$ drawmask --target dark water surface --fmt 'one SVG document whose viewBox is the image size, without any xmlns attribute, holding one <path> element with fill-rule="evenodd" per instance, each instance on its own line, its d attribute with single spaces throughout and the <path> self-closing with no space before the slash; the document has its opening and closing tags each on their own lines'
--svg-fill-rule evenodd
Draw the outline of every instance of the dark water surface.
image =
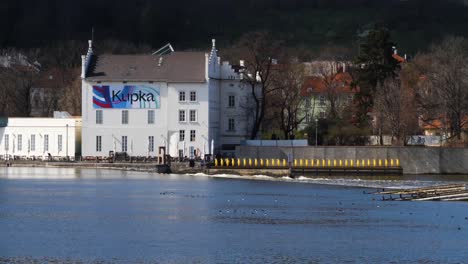
<svg viewBox="0 0 468 264">
<path fill-rule="evenodd" d="M 92 262 L 99 263 L 349 263 L 468 263 L 468 202 L 383 202 L 372 196 L 362 193 L 369 188 L 317 184 L 313 182 L 347 185 L 399 187 L 410 184 L 417 186 L 433 183 L 448 183 L 452 180 L 465 181 L 467 177 L 424 177 L 345 179 L 340 178 L 288 181 L 268 181 L 214 178 L 203 176 L 166 175 L 106 170 L 23 168 L 0 168 L 0 263 Z"/>
</svg>

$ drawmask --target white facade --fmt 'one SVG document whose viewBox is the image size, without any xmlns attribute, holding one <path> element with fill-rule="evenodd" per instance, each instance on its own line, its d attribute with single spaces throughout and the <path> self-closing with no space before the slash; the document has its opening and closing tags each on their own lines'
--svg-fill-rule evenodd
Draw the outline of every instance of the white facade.
<svg viewBox="0 0 468 264">
<path fill-rule="evenodd" d="M 144 83 L 140 82 L 130 83 L 134 85 L 145 85 L 159 88 L 160 94 L 160 107 L 156 109 L 93 109 L 93 99 L 92 86 L 96 83 L 83 82 L 82 92 L 83 100 L 82 104 L 83 134 L 83 156 L 109 156 L 109 151 L 120 152 L 126 152 L 132 156 L 160 156 L 159 148 L 164 147 L 172 157 L 176 157 L 180 154 L 185 156 L 209 154 L 208 113 L 208 89 L 205 84 L 173 83 Z M 179 111 L 185 111 L 185 121 L 179 121 Z M 186 101 L 179 101 L 179 92 L 185 92 Z M 190 101 L 190 92 L 195 92 L 196 101 Z M 98 110 L 102 113 L 101 121 L 96 119 Z M 128 112 L 128 119 L 123 121 L 124 111 Z M 107 82 L 103 85 L 121 85 L 114 82 Z M 195 112 L 195 119 L 190 119 L 191 110 Z M 154 123 L 153 118 L 149 117 L 150 112 L 154 112 Z M 194 137 L 190 138 L 194 131 Z M 180 134 L 184 134 L 183 139 Z"/>
<path fill-rule="evenodd" d="M 83 142 L 82 150 L 83 156 L 108 156 L 110 151 L 119 152 L 126 152 L 132 156 L 148 156 L 153 157 L 162 155 L 163 148 L 173 157 L 202 157 L 206 154 L 215 154 L 223 152 L 223 146 L 239 144 L 241 140 L 247 135 L 246 115 L 241 106 L 246 91 L 240 81 L 240 75 L 234 71 L 228 63 L 221 64 L 213 41 L 213 46 L 210 54 L 204 54 L 204 73 L 203 80 L 199 81 L 174 82 L 163 78 L 148 80 L 98 80 L 89 78 L 86 74 L 92 52 L 91 48 L 83 59 L 82 94 Z M 96 95 L 93 90 L 95 86 L 100 87 L 106 86 L 121 90 L 126 86 L 146 87 L 159 92 L 159 106 L 154 108 L 99 108 L 93 103 L 93 99 Z M 161 64 L 165 63 L 167 59 L 155 56 L 155 60 Z M 229 105 L 229 96 L 235 96 L 234 104 Z M 154 112 L 154 124 L 149 116 L 151 111 Z"/>
<path fill-rule="evenodd" d="M 8 124 L 4 127 L 0 127 L 0 154 L 4 159 L 19 158 L 33 158 L 44 159 L 50 155 L 54 157 L 67 157 L 74 158 L 76 154 L 79 155 L 80 147 L 80 138 L 81 120 L 73 118 L 8 118 Z"/>
</svg>

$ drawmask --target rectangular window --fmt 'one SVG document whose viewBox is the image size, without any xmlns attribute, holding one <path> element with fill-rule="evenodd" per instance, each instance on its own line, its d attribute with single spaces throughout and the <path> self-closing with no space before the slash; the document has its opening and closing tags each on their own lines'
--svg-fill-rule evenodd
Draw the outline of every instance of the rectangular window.
<svg viewBox="0 0 468 264">
<path fill-rule="evenodd" d="M 101 152 L 102 150 L 102 136 L 96 136 L 96 152 Z"/>
<path fill-rule="evenodd" d="M 9 136 L 10 135 L 6 134 L 4 136 L 4 145 L 5 151 L 8 151 L 9 149 Z"/>
<path fill-rule="evenodd" d="M 22 151 L 22 136 L 23 135 L 19 134 L 17 140 L 18 138 L 18 148 L 17 146 L 18 150 L 18 151 Z"/>
<path fill-rule="evenodd" d="M 44 151 L 49 151 L 49 135 L 44 135 Z"/>
<path fill-rule="evenodd" d="M 184 122 L 186 121 L 185 116 L 185 110 L 179 110 L 179 122 Z"/>
<path fill-rule="evenodd" d="M 180 130 L 179 133 L 179 141 L 183 142 L 184 140 L 185 142 L 185 130 Z"/>
<path fill-rule="evenodd" d="M 58 146 L 58 152 L 61 152 L 63 148 L 63 137 L 62 135 L 58 135 L 58 142 L 57 140 Z"/>
<path fill-rule="evenodd" d="M 154 124 L 155 120 L 155 114 L 154 110 L 148 110 L 148 124 Z"/>
<path fill-rule="evenodd" d="M 196 122 L 197 120 L 197 111 L 195 110 L 190 110 L 190 122 Z"/>
<path fill-rule="evenodd" d="M 190 158 L 194 158 L 195 156 L 195 147 L 194 146 L 190 146 L 189 148 Z"/>
<path fill-rule="evenodd" d="M 102 110 L 96 110 L 96 124 L 103 124 L 103 115 Z"/>
<path fill-rule="evenodd" d="M 320 118 L 326 118 L 326 113 L 323 111 L 321 111 L 320 114 Z"/>
<path fill-rule="evenodd" d="M 306 124 L 307 123 L 311 122 L 310 114 L 308 111 L 306 114 L 305 120 L 306 118 L 305 122 L 306 120 Z"/>
<path fill-rule="evenodd" d="M 354 95 L 348 95 L 347 99 L 348 103 L 348 104 L 352 104 L 354 99 L 353 96 Z"/>
<path fill-rule="evenodd" d="M 191 91 L 190 94 L 190 101 L 193 102 L 197 101 L 197 98 L 196 91 Z"/>
<path fill-rule="evenodd" d="M 179 101 L 181 102 L 185 102 L 186 100 L 185 95 L 185 91 L 180 91 L 179 94 Z"/>
<path fill-rule="evenodd" d="M 322 106 L 326 105 L 325 104 L 325 96 L 321 95 L 319 97 L 319 104 Z"/>
<path fill-rule="evenodd" d="M 232 108 L 235 107 L 235 97 L 234 95 L 230 95 L 228 98 L 228 107 Z"/>
<path fill-rule="evenodd" d="M 234 118 L 229 118 L 228 121 L 228 130 L 230 131 L 234 131 L 235 129 L 235 122 Z"/>
<path fill-rule="evenodd" d="M 127 136 L 122 136 L 122 152 L 126 152 L 127 150 Z"/>
<path fill-rule="evenodd" d="M 35 135 L 31 135 L 30 144 L 30 149 L 31 151 L 35 151 Z"/>
<path fill-rule="evenodd" d="M 305 106 L 306 108 L 310 108 L 311 106 L 311 99 L 310 98 L 306 98 L 305 101 Z"/>
<path fill-rule="evenodd" d="M 149 136 L 148 139 L 148 151 L 150 152 L 154 152 L 154 136 Z"/>
<path fill-rule="evenodd" d="M 196 137 L 196 131 L 195 130 L 191 130 L 190 133 L 190 141 L 193 141 L 191 142 L 195 141 Z"/>
<path fill-rule="evenodd" d="M 129 120 L 129 114 L 128 110 L 122 110 L 122 124 L 128 124 Z"/>
</svg>

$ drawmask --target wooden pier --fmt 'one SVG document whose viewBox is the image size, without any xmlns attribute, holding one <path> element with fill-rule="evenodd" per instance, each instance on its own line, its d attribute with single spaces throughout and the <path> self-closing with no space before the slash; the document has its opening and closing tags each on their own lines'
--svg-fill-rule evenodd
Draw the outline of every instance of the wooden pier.
<svg viewBox="0 0 468 264">
<path fill-rule="evenodd" d="M 382 195 L 382 200 L 387 201 L 468 201 L 468 191 L 466 188 L 466 184 L 452 184 L 450 185 L 444 185 L 434 186 L 419 188 L 410 189 L 390 190 L 384 190 L 375 192 L 372 194 L 378 195 Z"/>
</svg>

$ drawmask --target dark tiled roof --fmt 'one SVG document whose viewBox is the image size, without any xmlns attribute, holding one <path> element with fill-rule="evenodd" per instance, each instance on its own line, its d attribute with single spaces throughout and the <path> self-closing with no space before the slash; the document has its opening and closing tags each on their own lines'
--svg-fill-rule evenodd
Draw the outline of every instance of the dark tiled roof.
<svg viewBox="0 0 468 264">
<path fill-rule="evenodd" d="M 312 76 L 307 78 L 304 82 L 301 91 L 301 96 L 310 96 L 313 94 L 319 94 L 328 92 L 349 93 L 354 93 L 359 90 L 351 88 L 352 79 L 351 75 L 347 72 L 342 72 L 334 75 L 329 76 L 325 77 L 328 79 L 328 83 L 333 83 L 333 85 L 339 85 L 332 91 L 327 91 L 330 87 L 329 85 L 327 88 L 327 83 L 325 79 L 321 77 Z"/>
<path fill-rule="evenodd" d="M 165 56 L 145 55 L 103 55 L 93 56 L 86 78 L 88 81 L 156 81 L 179 82 L 205 82 L 205 53 L 201 52 L 174 52 Z"/>
<path fill-rule="evenodd" d="M 55 67 L 40 72 L 39 78 L 36 79 L 33 83 L 33 87 L 38 88 L 63 88 L 67 84 L 73 81 L 73 79 L 80 75 L 78 68 L 68 69 L 62 69 Z"/>
</svg>

